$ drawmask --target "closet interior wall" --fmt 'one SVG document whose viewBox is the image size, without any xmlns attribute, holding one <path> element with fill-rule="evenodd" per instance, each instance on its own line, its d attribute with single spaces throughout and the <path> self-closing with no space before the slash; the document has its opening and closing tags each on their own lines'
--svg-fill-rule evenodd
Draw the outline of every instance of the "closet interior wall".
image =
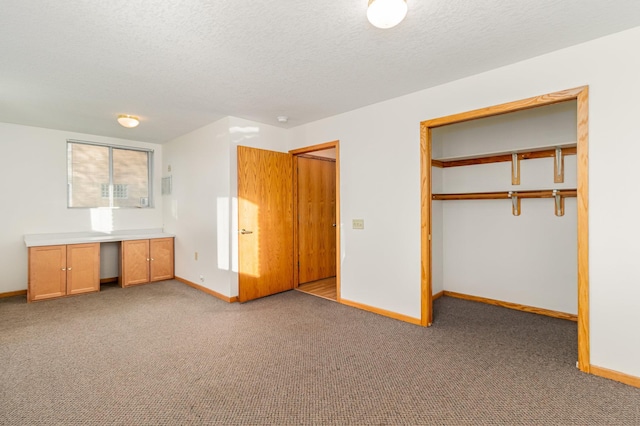
<svg viewBox="0 0 640 426">
<path fill-rule="evenodd" d="M 432 292 L 448 291 L 573 314 L 577 314 L 577 221 L 576 198 L 565 198 L 565 212 L 563 216 L 555 216 L 553 199 L 521 199 L 521 216 L 512 215 L 511 200 L 432 200 Z M 471 156 L 487 153 L 505 153 L 537 147 L 552 147 L 576 143 L 576 101 L 542 107 L 432 129 L 432 158 L 437 159 Z M 554 183 L 554 157 L 520 160 L 520 185 L 511 185 L 511 161 L 455 167 L 432 167 L 432 190 L 433 194 L 452 193 L 539 190 L 576 188 L 576 155 L 565 155 L 564 160 L 564 183 Z"/>
</svg>

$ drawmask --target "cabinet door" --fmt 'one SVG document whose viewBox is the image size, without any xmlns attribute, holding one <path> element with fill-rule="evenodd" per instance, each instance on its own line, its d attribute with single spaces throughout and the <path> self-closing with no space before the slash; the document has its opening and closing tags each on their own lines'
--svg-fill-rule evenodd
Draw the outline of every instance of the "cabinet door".
<svg viewBox="0 0 640 426">
<path fill-rule="evenodd" d="M 28 300 L 32 301 L 60 297 L 66 295 L 66 246 L 63 245 L 59 246 L 51 246 L 29 247 Z"/>
<path fill-rule="evenodd" d="M 67 246 L 67 294 L 76 294 L 99 291 L 100 289 L 100 243 L 91 243 L 89 244 L 76 244 Z"/>
<path fill-rule="evenodd" d="M 159 239 L 150 239 L 150 256 L 151 260 L 150 265 L 150 281 L 157 281 L 170 279 L 174 278 L 174 238 L 163 238 Z"/>
<path fill-rule="evenodd" d="M 149 252 L 149 240 L 132 240 L 128 241 L 123 241 L 121 250 L 122 286 L 124 287 L 132 285 L 145 283 L 149 282 L 149 265 L 150 261 Z"/>
</svg>

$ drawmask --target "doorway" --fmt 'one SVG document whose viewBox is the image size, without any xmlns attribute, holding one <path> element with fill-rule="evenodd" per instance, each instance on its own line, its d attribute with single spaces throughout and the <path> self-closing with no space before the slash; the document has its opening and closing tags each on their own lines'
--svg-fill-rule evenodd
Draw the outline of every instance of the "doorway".
<svg viewBox="0 0 640 426">
<path fill-rule="evenodd" d="M 578 261 L 577 266 L 578 308 L 577 312 L 578 332 L 578 368 L 584 372 L 590 372 L 588 307 L 589 303 L 588 276 L 588 87 L 585 86 L 495 106 L 425 121 L 421 123 L 421 281 L 421 324 L 425 326 L 431 325 L 433 318 L 432 270 L 432 177 L 431 173 L 432 157 L 432 129 L 443 126 L 564 102 L 575 100 L 577 107 L 577 142 L 576 146 L 577 162 L 577 245 Z"/>
<path fill-rule="evenodd" d="M 293 155 L 294 237 L 294 288 L 300 291 L 335 301 L 340 301 L 339 272 L 340 259 L 339 192 L 339 141 L 334 141 L 289 151 Z"/>
</svg>

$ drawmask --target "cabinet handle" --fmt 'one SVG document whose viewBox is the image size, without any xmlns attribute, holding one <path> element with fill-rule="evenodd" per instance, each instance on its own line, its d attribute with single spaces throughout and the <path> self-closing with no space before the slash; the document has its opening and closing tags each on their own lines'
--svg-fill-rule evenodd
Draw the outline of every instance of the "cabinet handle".
<svg viewBox="0 0 640 426">
<path fill-rule="evenodd" d="M 68 266 L 67 271 L 71 271 L 72 269 L 73 268 L 69 267 Z"/>
<path fill-rule="evenodd" d="M 151 261 L 154 261 L 154 258 L 151 258 Z"/>
<path fill-rule="evenodd" d="M 66 271 L 68 269 L 64 268 L 61 268 L 62 271 Z"/>
<path fill-rule="evenodd" d="M 150 259 L 148 258 L 145 260 L 150 261 Z"/>
</svg>

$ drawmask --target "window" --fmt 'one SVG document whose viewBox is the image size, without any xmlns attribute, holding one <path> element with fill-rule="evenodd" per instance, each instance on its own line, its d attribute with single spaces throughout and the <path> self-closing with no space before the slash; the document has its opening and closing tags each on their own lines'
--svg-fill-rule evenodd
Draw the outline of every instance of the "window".
<svg viewBox="0 0 640 426">
<path fill-rule="evenodd" d="M 99 144 L 87 142 L 68 140 L 67 145 L 68 171 L 68 207 L 88 208 L 103 207 L 152 207 L 152 187 L 151 183 L 153 151 L 149 150 Z"/>
</svg>

